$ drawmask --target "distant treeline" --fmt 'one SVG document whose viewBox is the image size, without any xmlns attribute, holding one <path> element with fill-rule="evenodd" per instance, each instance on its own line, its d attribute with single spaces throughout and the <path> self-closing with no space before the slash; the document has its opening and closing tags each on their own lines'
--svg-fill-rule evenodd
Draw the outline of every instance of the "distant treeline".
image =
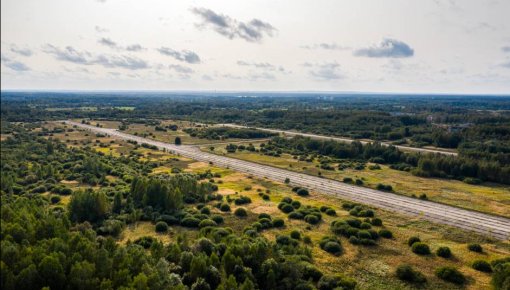
<svg viewBox="0 0 510 290">
<path fill-rule="evenodd" d="M 193 128 L 188 128 L 183 130 L 193 137 L 203 138 L 213 140 L 218 140 L 231 138 L 246 139 L 252 139 L 265 138 L 277 135 L 278 134 L 250 128 L 241 128 L 219 127 L 210 127 L 208 128 L 199 128 L 201 129 Z"/>
<path fill-rule="evenodd" d="M 409 153 L 405 153 L 392 146 L 384 146 L 376 142 L 363 145 L 359 142 L 346 143 L 331 141 L 324 141 L 297 136 L 293 138 L 274 137 L 269 143 L 264 146 L 264 151 L 268 151 L 285 152 L 297 156 L 312 154 L 318 154 L 338 158 L 344 158 L 361 160 L 384 164 L 390 164 L 393 169 L 410 170 L 413 174 L 426 177 L 438 177 L 451 178 L 463 180 L 467 178 L 466 182 L 478 182 L 472 178 L 482 181 L 491 181 L 501 183 L 510 184 L 510 164 L 495 160 L 490 153 L 486 153 L 484 159 L 482 154 L 477 158 L 462 154 L 458 157 L 438 154 Z"/>
</svg>

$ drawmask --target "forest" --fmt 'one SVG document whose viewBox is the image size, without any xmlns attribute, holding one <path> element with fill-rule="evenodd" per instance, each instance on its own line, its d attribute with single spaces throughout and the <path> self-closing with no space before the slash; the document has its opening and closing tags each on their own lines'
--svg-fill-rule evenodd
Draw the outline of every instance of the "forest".
<svg viewBox="0 0 510 290">
<path fill-rule="evenodd" d="M 68 93 L 1 93 L 1 259 L 0 263 L 1 289 L 317 289 L 361 289 L 389 285 L 395 289 L 461 289 L 480 286 L 506 290 L 510 284 L 510 263 L 507 243 L 419 220 L 402 221 L 402 217 L 357 203 L 322 196 L 309 188 L 291 186 L 288 179 L 279 184 L 188 160 L 146 144 L 126 143 L 64 125 L 57 120 L 71 119 L 114 124 L 114 129 L 143 131 L 169 135 L 172 141 L 183 136 L 213 141 L 245 138 L 247 145 L 233 143 L 226 146 L 227 153 L 242 151 L 276 157 L 285 153 L 299 161 L 321 160 L 320 170 L 342 170 L 341 166 L 357 167 L 387 165 L 396 172 L 427 178 L 437 177 L 463 181 L 464 186 L 493 183 L 502 188 L 510 183 L 510 120 L 508 99 L 494 97 L 482 102 L 474 98 L 443 97 L 426 102 L 412 96 L 376 96 L 373 102 L 368 96 L 335 97 L 315 95 L 270 97 L 263 94 L 251 97 L 228 95 L 215 96 L 115 95 Z M 358 141 L 345 143 L 301 137 L 285 138 L 264 131 L 208 126 L 217 122 L 291 130 L 372 140 L 364 145 Z M 390 144 L 439 147 L 457 150 L 459 157 L 402 152 Z M 365 179 L 361 176 L 343 180 L 361 186 Z M 221 147 L 207 144 L 205 150 L 220 154 Z M 376 189 L 392 192 L 391 186 L 380 184 Z M 188 128 L 173 120 L 191 121 Z M 344 162 L 332 169 L 330 165 L 341 158 Z"/>
</svg>

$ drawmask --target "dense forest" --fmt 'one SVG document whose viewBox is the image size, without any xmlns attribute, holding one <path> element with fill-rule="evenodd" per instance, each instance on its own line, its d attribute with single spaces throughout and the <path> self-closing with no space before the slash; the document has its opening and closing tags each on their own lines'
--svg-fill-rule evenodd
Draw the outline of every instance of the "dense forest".
<svg viewBox="0 0 510 290">
<path fill-rule="evenodd" d="M 221 202 L 224 197 L 215 193 L 217 186 L 205 180 L 213 176 L 209 173 L 198 175 L 185 173 L 169 176 L 147 177 L 148 169 L 155 165 L 150 162 L 140 162 L 135 155 L 116 158 L 99 154 L 89 149 L 68 148 L 65 144 L 42 138 L 36 135 L 52 135 L 51 131 L 35 134 L 18 126 L 11 126 L 15 134 L 2 142 L 1 216 L 2 220 L 1 233 L 1 289 L 40 289 L 45 286 L 54 289 L 315 289 L 332 289 L 338 287 L 354 289 L 356 282 L 341 275 L 331 276 L 323 275 L 312 263 L 313 259 L 310 249 L 301 244 L 282 239 L 272 243 L 258 233 L 263 228 L 247 227 L 242 234 L 236 234 L 229 228 L 222 227 L 223 217 L 211 214 L 210 209 L 203 204 L 212 201 L 223 211 L 229 204 Z M 152 221 L 157 231 L 164 232 L 172 225 L 199 229 L 199 237 L 195 241 L 181 235 L 176 242 L 165 245 L 156 239 L 148 237 L 133 241 L 122 247 L 114 240 L 126 226 L 139 221 Z M 100 184 L 100 189 L 71 190 L 60 185 L 62 180 L 76 180 L 92 186 Z M 62 197 L 72 195 L 66 208 L 56 204 Z M 119 177 L 116 182 L 107 181 L 106 175 Z M 284 221 L 276 221 L 275 226 L 281 226 Z"/>
<path fill-rule="evenodd" d="M 259 147 L 252 145 L 227 145 L 227 151 L 250 150 L 273 156 L 287 153 L 300 160 L 308 161 L 320 157 L 322 170 L 337 170 L 330 166 L 336 159 L 349 159 L 353 165 L 362 167 L 367 162 L 391 165 L 392 169 L 409 171 L 418 176 L 451 178 L 470 183 L 489 181 L 510 184 L 510 114 L 510 99 L 502 97 L 489 97 L 483 101 L 476 98 L 456 97 L 433 97 L 428 100 L 413 96 L 352 96 L 302 95 L 292 98 L 285 95 L 275 98 L 263 94 L 246 97 L 220 95 L 213 98 L 194 95 L 183 96 L 158 94 L 143 94 L 21 93 L 1 92 L 1 238 L 0 289 L 321 289 L 358 289 L 368 276 L 356 281 L 335 268 L 334 274 L 317 266 L 317 251 L 338 258 L 351 246 L 361 250 L 349 255 L 360 255 L 387 242 L 397 245 L 408 244 L 410 253 L 432 259 L 430 245 L 413 236 L 406 242 L 395 238 L 397 233 L 388 229 L 376 211 L 363 205 L 343 202 L 339 210 L 310 201 L 300 202 L 298 198 L 308 198 L 313 194 L 306 188 L 294 187 L 289 195 L 275 201 L 269 190 L 256 189 L 260 200 L 276 202 L 274 212 L 285 215 L 283 219 L 266 213 L 256 215 L 241 207 L 252 202 L 248 196 L 218 194 L 220 174 L 209 171 L 194 173 L 173 166 L 169 172 L 152 173 L 164 163 L 146 158 L 135 149 L 158 152 L 148 144 L 126 144 L 130 149 L 115 156 L 96 149 L 110 149 L 118 145 L 115 139 L 102 144 L 101 136 L 86 132 L 84 141 L 59 141 L 54 135 L 66 136 L 78 129 L 59 126 L 49 130 L 43 125 L 47 121 L 74 118 L 121 121 L 121 129 L 126 129 L 132 124 L 143 124 L 158 131 L 185 130 L 190 136 L 214 140 L 272 138 Z M 180 128 L 175 125 L 161 126 L 164 118 L 211 123 L 233 123 L 374 140 L 368 144 L 321 141 L 302 137 L 284 138 L 259 130 L 206 127 Z M 497 289 L 507 289 L 510 282 L 510 264 L 508 259 L 478 260 L 468 267 L 491 275 L 488 281 Z M 390 276 L 406 287 L 427 288 L 427 279 L 419 268 L 401 264 L 392 266 Z M 433 275 L 443 283 L 457 287 L 470 283 L 472 278 L 451 265 L 457 264 L 460 255 L 437 266 Z M 416 146 L 433 146 L 457 149 L 459 156 L 405 153 L 392 146 L 382 145 L 381 141 Z M 122 232 L 140 223 L 149 224 L 153 234 L 119 243 Z M 185 230 L 166 243 L 155 237 L 156 232 L 167 234 L 177 227 Z M 295 221 L 303 221 L 307 231 L 279 232 Z M 442 244 L 434 256 L 449 258 L 452 250 Z M 227 219 L 244 222 L 239 229 L 233 229 Z M 474 243 L 468 251 L 484 254 L 480 245 Z M 272 230 L 278 232 L 272 240 L 265 235 Z M 311 232 L 321 226 L 328 233 Z M 315 249 L 309 235 L 317 235 Z M 191 239 L 187 231 L 195 233 Z M 340 209 L 346 216 L 339 216 Z"/>
</svg>

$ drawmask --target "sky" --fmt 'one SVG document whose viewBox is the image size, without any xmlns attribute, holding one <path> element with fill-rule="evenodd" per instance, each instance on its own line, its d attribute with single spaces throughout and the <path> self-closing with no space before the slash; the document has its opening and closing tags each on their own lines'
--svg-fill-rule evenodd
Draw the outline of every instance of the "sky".
<svg viewBox="0 0 510 290">
<path fill-rule="evenodd" d="M 176 90 L 239 91 L 323 91 L 356 92 L 510 94 L 510 0 L 289 0 L 215 0 L 211 1 L 133 0 L 1 0 L 1 90 Z"/>
</svg>

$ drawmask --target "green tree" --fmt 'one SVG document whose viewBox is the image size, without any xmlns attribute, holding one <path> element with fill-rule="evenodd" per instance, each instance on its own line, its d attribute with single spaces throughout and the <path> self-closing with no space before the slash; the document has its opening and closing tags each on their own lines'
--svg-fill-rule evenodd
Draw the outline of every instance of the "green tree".
<svg viewBox="0 0 510 290">
<path fill-rule="evenodd" d="M 38 271 L 41 278 L 44 286 L 48 286 L 52 289 L 63 289 L 65 284 L 65 273 L 63 268 L 58 259 L 52 256 L 47 256 L 41 260 L 38 266 Z"/>
</svg>

